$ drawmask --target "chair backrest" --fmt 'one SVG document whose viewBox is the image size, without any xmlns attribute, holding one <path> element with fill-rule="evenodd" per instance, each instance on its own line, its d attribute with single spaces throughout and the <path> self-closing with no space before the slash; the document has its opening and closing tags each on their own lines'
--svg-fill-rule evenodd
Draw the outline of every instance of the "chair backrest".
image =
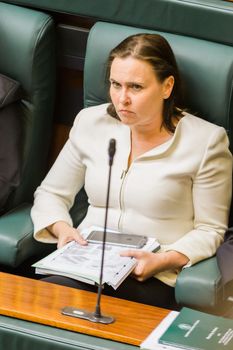
<svg viewBox="0 0 233 350">
<path fill-rule="evenodd" d="M 126 37 L 133 34 L 141 32 L 150 33 L 158 33 L 164 36 L 170 44 L 175 54 L 180 71 L 183 79 L 184 85 L 186 107 L 204 119 L 224 127 L 227 131 L 230 139 L 231 147 L 233 147 L 232 133 L 233 111 L 233 47 L 191 37 L 155 31 L 109 23 L 97 22 L 92 28 L 89 34 L 87 46 L 84 73 L 84 100 L 85 106 L 96 105 L 107 101 L 107 85 L 104 83 L 105 79 L 105 64 L 110 50 Z"/>
<path fill-rule="evenodd" d="M 149 33 L 158 33 L 164 36 L 170 44 L 175 54 L 184 84 L 186 107 L 196 114 L 200 117 L 218 125 L 223 126 L 227 131 L 229 136 L 231 151 L 233 148 L 233 135 L 232 131 L 233 113 L 233 47 L 231 46 L 187 36 L 148 30 L 141 28 L 132 27 L 115 24 L 98 22 L 92 28 L 89 34 L 86 52 L 86 56 L 84 70 L 84 100 L 85 106 L 96 105 L 108 101 L 108 88 L 105 79 L 106 60 L 111 49 L 129 35 L 142 32 Z M 221 278 L 215 258 L 213 258 L 203 263 L 197 264 L 189 269 L 184 269 L 178 278 L 175 290 L 177 302 L 183 305 L 200 308 L 201 307 L 213 310 L 213 307 L 218 306 L 220 301 L 219 294 L 223 300 L 222 287 L 220 282 Z M 233 209 L 229 220 L 233 222 Z M 195 297 L 200 294 L 200 298 Z"/>
<path fill-rule="evenodd" d="M 0 2 L 0 73 L 20 82 L 23 88 L 25 95 L 22 105 L 22 115 L 21 120 L 23 128 L 22 153 L 23 161 L 22 168 L 21 181 L 19 186 L 10 197 L 8 201 L 7 207 L 10 208 L 20 203 L 28 201 L 32 201 L 34 190 L 41 181 L 47 170 L 47 159 L 51 136 L 52 127 L 55 81 L 55 51 L 54 28 L 53 21 L 49 15 L 36 11 Z"/>
</svg>

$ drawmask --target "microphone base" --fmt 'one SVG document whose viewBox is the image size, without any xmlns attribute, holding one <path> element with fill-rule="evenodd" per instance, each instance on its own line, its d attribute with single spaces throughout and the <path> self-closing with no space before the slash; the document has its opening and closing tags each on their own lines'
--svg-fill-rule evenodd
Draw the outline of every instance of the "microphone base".
<svg viewBox="0 0 233 350">
<path fill-rule="evenodd" d="M 114 322 L 116 320 L 113 318 L 114 317 L 101 315 L 97 317 L 94 312 L 89 312 L 85 310 L 72 307 L 64 307 L 61 311 L 62 314 L 73 317 L 84 319 L 92 322 L 106 324 L 110 324 Z"/>
</svg>

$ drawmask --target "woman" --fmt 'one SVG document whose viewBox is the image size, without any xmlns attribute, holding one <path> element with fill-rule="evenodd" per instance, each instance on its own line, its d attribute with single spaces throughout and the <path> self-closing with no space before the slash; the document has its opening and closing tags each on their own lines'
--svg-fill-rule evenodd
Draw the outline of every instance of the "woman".
<svg viewBox="0 0 233 350">
<path fill-rule="evenodd" d="M 180 79 L 174 55 L 167 41 L 161 36 L 154 34 L 137 34 L 129 37 L 112 50 L 109 57 L 107 74 L 109 79 L 111 103 L 85 109 L 79 113 L 71 130 L 70 137 L 51 170 L 36 192 L 32 216 L 35 227 L 35 239 L 45 242 L 58 242 L 58 248 L 72 240 L 86 244 L 80 233 L 81 229 L 94 225 L 103 226 L 105 209 L 107 164 L 106 151 L 110 137 L 116 139 L 117 147 L 112 174 L 110 204 L 108 215 L 108 227 L 127 233 L 141 234 L 157 238 L 161 245 L 160 253 L 154 253 L 130 250 L 123 255 L 135 257 L 138 262 L 131 276 L 115 291 L 106 287 L 103 292 L 119 297 L 154 305 L 176 309 L 174 287 L 177 275 L 181 269 L 213 255 L 222 241 L 227 225 L 229 208 L 231 197 L 231 180 L 232 158 L 228 148 L 228 139 L 224 129 L 184 112 L 178 108 L 178 100 L 180 92 Z M 73 228 L 69 212 L 76 194 L 84 184 L 90 205 L 86 216 L 78 228 Z M 54 277 L 46 280 L 81 288 L 79 282 L 60 277 Z"/>
</svg>

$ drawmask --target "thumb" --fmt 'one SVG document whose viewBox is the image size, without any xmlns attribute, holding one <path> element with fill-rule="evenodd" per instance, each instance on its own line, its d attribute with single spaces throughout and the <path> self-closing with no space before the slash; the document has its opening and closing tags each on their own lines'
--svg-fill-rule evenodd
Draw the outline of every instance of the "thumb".
<svg viewBox="0 0 233 350">
<path fill-rule="evenodd" d="M 88 243 L 78 231 L 76 235 L 75 233 L 74 240 L 81 245 L 87 245 Z"/>
<path fill-rule="evenodd" d="M 59 238 L 57 243 L 57 247 L 58 249 L 63 247 L 67 242 L 63 237 L 61 238 Z"/>
</svg>

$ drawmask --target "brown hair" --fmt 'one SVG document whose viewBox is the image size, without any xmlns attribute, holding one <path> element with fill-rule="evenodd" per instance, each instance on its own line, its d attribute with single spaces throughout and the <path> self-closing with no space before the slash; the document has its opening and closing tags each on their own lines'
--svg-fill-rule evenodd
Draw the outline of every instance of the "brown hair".
<svg viewBox="0 0 233 350">
<path fill-rule="evenodd" d="M 163 117 L 163 125 L 168 131 L 173 132 L 175 131 L 175 126 L 173 122 L 174 117 L 178 119 L 182 116 L 182 110 L 180 109 L 181 95 L 181 82 L 179 72 L 174 54 L 169 44 L 165 38 L 157 34 L 145 34 L 143 33 L 130 36 L 125 39 L 110 52 L 107 63 L 106 77 L 109 81 L 111 67 L 112 63 L 115 58 L 125 58 L 129 56 L 147 62 L 152 66 L 157 78 L 162 83 L 167 77 L 172 76 L 174 77 L 174 84 L 172 92 L 169 98 L 164 100 Z M 119 119 L 112 103 L 110 104 L 107 111 L 113 117 Z"/>
</svg>

